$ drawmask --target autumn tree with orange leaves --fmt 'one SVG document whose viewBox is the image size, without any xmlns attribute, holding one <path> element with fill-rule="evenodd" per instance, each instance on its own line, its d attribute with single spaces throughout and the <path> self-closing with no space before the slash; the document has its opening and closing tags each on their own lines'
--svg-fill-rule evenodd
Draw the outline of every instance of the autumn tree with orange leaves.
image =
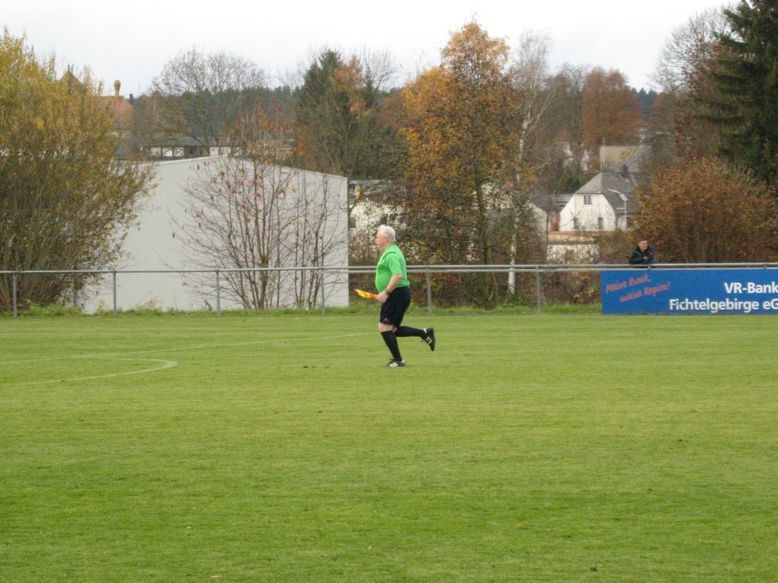
<svg viewBox="0 0 778 583">
<path fill-rule="evenodd" d="M 613 70 L 607 72 L 599 68 L 595 68 L 587 74 L 584 84 L 582 99 L 582 136 L 584 144 L 593 156 L 593 162 L 597 165 L 600 145 L 624 145 L 637 143 L 640 137 L 639 133 L 641 122 L 639 103 L 632 89 L 628 86 L 624 77 L 620 72 Z"/>
<path fill-rule="evenodd" d="M 87 286 L 94 279 L 86 271 L 111 267 L 121 258 L 123 238 L 137 213 L 142 197 L 152 178 L 148 170 L 135 164 L 118 162 L 113 155 L 118 144 L 111 115 L 99 98 L 101 88 L 86 74 L 78 77 L 70 71 L 58 79 L 53 60 L 41 60 L 23 38 L 14 37 L 7 30 L 0 34 L 0 271 L 18 271 L 78 269 L 83 272 L 68 275 L 48 274 L 13 281 L 10 275 L 0 275 L 0 309 L 9 310 L 15 305 L 52 304 Z"/>
<path fill-rule="evenodd" d="M 650 184 L 650 192 L 643 194 L 637 229 L 641 237 L 647 237 L 655 244 L 660 262 L 746 262 L 775 260 L 778 247 L 778 206 L 768 187 L 751 173 L 740 169 L 721 159 L 708 157 L 685 159 L 659 173 Z"/>
<path fill-rule="evenodd" d="M 442 64 L 423 73 L 403 92 L 407 120 L 402 132 L 409 153 L 405 178 L 407 186 L 405 208 L 408 218 L 408 235 L 417 243 L 414 247 L 420 260 L 437 263 L 493 263 L 498 238 L 493 231 L 495 222 L 489 219 L 496 202 L 512 180 L 519 136 L 518 110 L 508 68 L 509 47 L 503 40 L 491 38 L 478 24 L 471 22 L 454 34 L 442 52 Z M 491 275 L 486 281 L 478 282 L 476 293 L 485 304 L 498 301 L 499 290 L 496 279 Z"/>
</svg>

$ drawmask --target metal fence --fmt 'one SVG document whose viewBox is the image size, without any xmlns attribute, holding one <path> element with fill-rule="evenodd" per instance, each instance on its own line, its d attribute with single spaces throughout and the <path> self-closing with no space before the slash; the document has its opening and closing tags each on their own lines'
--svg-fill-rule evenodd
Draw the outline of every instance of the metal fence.
<svg viewBox="0 0 778 583">
<path fill-rule="evenodd" d="M 509 281 L 516 281 L 522 276 L 525 293 L 528 286 L 528 278 L 534 281 L 534 291 L 526 303 L 535 306 L 537 313 L 541 313 L 544 302 L 544 285 L 543 278 L 549 274 L 596 274 L 609 270 L 633 269 L 637 271 L 659 268 L 666 269 L 724 269 L 728 270 L 749 269 L 778 269 L 778 263 L 688 263 L 684 264 L 656 264 L 647 267 L 622 264 L 584 264 L 566 265 L 552 264 L 512 265 L 508 264 L 488 265 L 408 265 L 409 277 L 421 284 L 429 313 L 433 311 L 435 300 L 435 286 L 432 278 L 437 275 L 498 274 L 506 278 L 500 283 L 503 288 L 509 288 Z M 119 278 L 130 275 L 173 274 L 184 275 L 188 274 L 211 275 L 215 292 L 215 312 L 221 315 L 224 286 L 222 277 L 226 274 L 245 272 L 317 272 L 321 278 L 318 306 L 325 315 L 328 305 L 328 290 L 325 284 L 325 276 L 335 274 L 345 277 L 347 287 L 369 287 L 374 271 L 374 265 L 362 266 L 267 268 L 177 270 L 173 269 L 139 270 L 54 270 L 0 271 L 0 278 L 10 278 L 13 316 L 18 318 L 18 278 L 30 276 L 97 277 L 110 277 L 113 314 L 119 312 Z M 599 300 L 599 281 L 588 302 L 580 303 L 592 303 Z M 509 291 L 515 298 L 516 287 Z"/>
</svg>

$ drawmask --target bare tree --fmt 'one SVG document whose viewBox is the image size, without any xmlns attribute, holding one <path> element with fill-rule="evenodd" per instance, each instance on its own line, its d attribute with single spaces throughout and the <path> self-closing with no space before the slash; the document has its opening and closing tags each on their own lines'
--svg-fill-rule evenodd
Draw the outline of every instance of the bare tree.
<svg viewBox="0 0 778 583">
<path fill-rule="evenodd" d="M 354 56 L 354 58 L 363 72 L 364 77 L 368 85 L 375 91 L 380 92 L 390 90 L 396 78 L 398 71 L 398 66 L 392 54 L 387 51 L 373 51 L 366 48 Z"/>
<path fill-rule="evenodd" d="M 690 18 L 687 24 L 674 30 L 663 48 L 656 68 L 652 76 L 652 81 L 666 93 L 691 92 L 701 71 L 714 56 L 717 37 L 726 30 L 727 25 L 721 9 L 708 9 Z"/>
<path fill-rule="evenodd" d="M 705 156 L 715 154 L 718 150 L 721 138 L 719 129 L 706 118 L 706 111 L 702 102 L 710 99 L 714 93 L 711 69 L 717 58 L 719 35 L 727 30 L 726 20 L 720 10 L 708 10 L 692 17 L 684 26 L 675 29 L 663 49 L 652 79 L 662 90 L 653 108 L 651 122 L 652 167 L 655 173 L 687 156 Z"/>
<path fill-rule="evenodd" d="M 238 302 L 245 308 L 264 309 L 289 305 L 312 307 L 317 303 L 323 283 L 321 270 L 311 269 L 324 266 L 334 253 L 345 250 L 337 232 L 345 231 L 346 209 L 339 207 L 331 182 L 336 177 L 284 167 L 275 162 L 284 155 L 287 146 L 284 137 L 286 128 L 258 109 L 253 115 L 242 118 L 231 135 L 239 146 L 240 156 L 218 157 L 202 162 L 200 176 L 188 189 L 190 196 L 186 209 L 187 223 L 180 225 L 185 234 L 184 241 L 195 263 L 205 268 L 238 269 L 244 270 L 224 274 L 227 283 L 226 296 Z M 196 282 L 206 296 L 213 295 L 213 283 L 210 279 Z M 308 270 L 280 271 L 291 267 L 304 267 Z"/>
<path fill-rule="evenodd" d="M 281 204 L 286 185 L 282 177 L 270 171 L 268 165 L 236 158 L 218 157 L 202 163 L 199 178 L 188 189 L 189 199 L 185 211 L 191 221 L 180 226 L 184 232 L 184 242 L 196 264 L 204 268 L 232 269 L 274 267 L 279 259 L 274 253 L 280 248 L 276 240 L 284 235 L 278 228 Z M 228 285 L 226 297 L 239 301 L 245 308 L 266 308 L 271 305 L 278 286 L 278 273 L 271 271 L 245 271 L 225 274 Z M 213 290 L 202 286 L 203 281 L 196 281 L 199 288 L 207 290 L 202 294 L 212 298 Z"/>
<path fill-rule="evenodd" d="M 290 227 L 288 239 L 285 243 L 290 258 L 294 265 L 314 268 L 325 267 L 327 260 L 334 254 L 344 251 L 344 241 L 339 238 L 338 222 L 346 219 L 346 210 L 337 200 L 328 176 L 323 174 L 306 172 L 295 170 L 292 175 L 292 189 L 294 193 L 294 214 L 296 218 Z M 320 296 L 323 283 L 323 272 L 314 270 L 301 270 L 292 272 L 290 286 L 293 291 L 295 305 L 299 308 L 311 308 L 315 306 Z"/>
<path fill-rule="evenodd" d="M 511 69 L 511 76 L 519 97 L 521 131 L 517 161 L 520 169 L 536 174 L 548 164 L 548 158 L 537 150 L 543 136 L 539 135 L 542 125 L 553 101 L 554 95 L 549 89 L 548 80 L 548 54 L 550 47 L 550 41 L 547 35 L 534 31 L 524 31 L 520 38 Z"/>
<path fill-rule="evenodd" d="M 184 136 L 192 137 L 203 146 L 224 146 L 225 132 L 230 128 L 241 113 L 251 109 L 259 99 L 259 94 L 266 84 L 265 74 L 256 64 L 241 57 L 223 52 L 212 53 L 207 55 L 193 49 L 179 55 L 167 63 L 161 74 L 153 80 L 150 94 L 146 97 L 149 102 L 145 106 L 147 116 L 136 130 L 148 137 L 169 138 Z"/>
<path fill-rule="evenodd" d="M 527 255 L 537 242 L 537 225 L 529 204 L 530 195 L 540 176 L 546 172 L 553 162 L 555 150 L 553 136 L 543 130 L 555 96 L 548 86 L 548 56 L 550 41 L 547 35 L 536 31 L 526 31 L 521 34 L 510 72 L 511 78 L 518 97 L 517 105 L 519 109 L 520 133 L 516 158 L 516 174 L 514 187 L 509 190 L 510 209 L 513 215 L 510 240 L 510 263 L 514 264 Z M 508 289 L 512 296 L 515 292 L 515 272 L 509 272 Z"/>
</svg>

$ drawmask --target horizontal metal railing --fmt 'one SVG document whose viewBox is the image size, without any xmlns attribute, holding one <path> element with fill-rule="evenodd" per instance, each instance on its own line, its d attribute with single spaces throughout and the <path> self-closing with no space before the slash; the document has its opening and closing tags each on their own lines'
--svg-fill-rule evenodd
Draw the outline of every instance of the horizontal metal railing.
<svg viewBox="0 0 778 583">
<path fill-rule="evenodd" d="M 536 273 L 536 305 L 540 313 L 541 298 L 540 276 L 546 273 L 597 272 L 627 269 L 643 270 L 660 268 L 665 269 L 778 269 L 778 262 L 742 263 L 658 263 L 648 266 L 621 264 L 512 264 L 471 265 L 465 264 L 408 265 L 408 273 L 425 274 L 427 282 L 427 307 L 432 310 L 431 283 L 431 275 L 443 273 Z M 17 277 L 28 275 L 75 275 L 112 276 L 113 300 L 113 311 L 117 312 L 117 276 L 124 274 L 214 274 L 216 281 L 217 304 L 216 309 L 217 313 L 221 313 L 220 288 L 219 282 L 221 274 L 247 272 L 317 272 L 323 275 L 335 273 L 351 275 L 372 274 L 376 268 L 372 265 L 353 265 L 349 266 L 271 267 L 236 268 L 168 269 L 125 269 L 71 270 L 0 270 L 0 276 L 10 276 L 12 280 L 13 312 L 14 317 L 18 317 L 17 292 Z M 322 313 L 326 313 L 326 295 L 322 279 L 321 300 Z"/>
</svg>

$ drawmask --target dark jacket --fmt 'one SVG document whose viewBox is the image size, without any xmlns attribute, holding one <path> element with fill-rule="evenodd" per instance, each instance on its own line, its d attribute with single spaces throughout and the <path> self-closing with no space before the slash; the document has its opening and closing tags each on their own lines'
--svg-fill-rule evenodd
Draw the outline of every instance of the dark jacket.
<svg viewBox="0 0 778 583">
<path fill-rule="evenodd" d="M 649 244 L 645 251 L 641 251 L 639 247 L 636 247 L 629 258 L 629 263 L 633 265 L 649 265 L 654 263 L 656 259 L 656 255 L 652 246 Z"/>
</svg>

